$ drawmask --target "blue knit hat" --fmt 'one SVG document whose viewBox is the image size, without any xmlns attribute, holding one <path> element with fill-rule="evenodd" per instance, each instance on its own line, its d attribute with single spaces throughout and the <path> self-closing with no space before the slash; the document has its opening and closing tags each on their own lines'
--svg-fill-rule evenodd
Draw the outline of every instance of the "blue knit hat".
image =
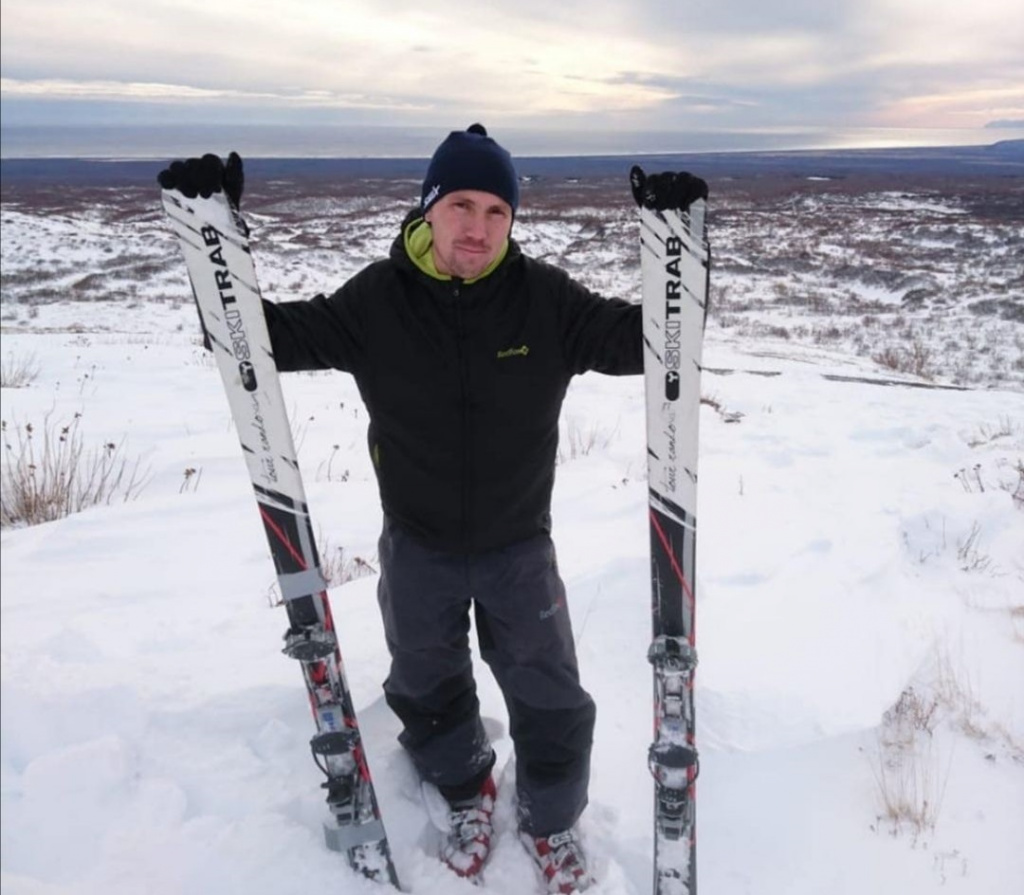
<svg viewBox="0 0 1024 895">
<path fill-rule="evenodd" d="M 489 136 L 481 124 L 473 124 L 465 131 L 454 131 L 439 145 L 430 161 L 421 191 L 421 208 L 424 213 L 442 196 L 457 190 L 479 190 L 498 196 L 510 205 L 513 211 L 517 209 L 519 198 L 518 178 L 510 154 Z"/>
</svg>

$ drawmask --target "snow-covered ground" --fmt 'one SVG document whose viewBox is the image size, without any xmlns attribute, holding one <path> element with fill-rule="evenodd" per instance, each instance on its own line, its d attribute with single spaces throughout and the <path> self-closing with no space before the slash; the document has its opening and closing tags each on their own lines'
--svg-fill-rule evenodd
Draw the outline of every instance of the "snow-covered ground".
<svg viewBox="0 0 1024 895">
<path fill-rule="evenodd" d="M 761 334 L 712 319 L 708 332 L 701 439 L 698 575 L 699 878 L 701 892 L 731 895 L 1018 895 L 1024 888 L 1024 394 L 1003 376 L 965 388 L 911 387 L 934 384 L 878 364 L 843 344 Z M 136 495 L 41 525 L 2 530 L 2 884 L 4 895 L 254 895 L 308 892 L 378 893 L 323 846 L 321 781 L 307 749 L 312 727 L 297 666 L 279 653 L 285 613 L 274 605 L 274 575 L 217 374 L 198 345 L 182 269 L 152 215 L 113 222 L 100 211 L 54 221 L 23 209 L 4 209 L 4 368 L 34 367 L 29 385 L 1 390 L 6 463 L 32 428 L 36 446 L 68 424 L 85 447 L 139 462 L 144 484 Z M 651 728 L 645 456 L 641 380 L 587 375 L 576 380 L 567 399 L 554 509 L 555 538 L 570 600 L 584 682 L 599 704 L 591 800 L 581 828 L 598 879 L 594 895 L 649 893 L 652 785 L 645 763 Z M 499 800 L 498 841 L 482 888 L 455 879 L 437 863 L 417 782 L 395 739 L 399 728 L 380 695 L 387 664 L 371 573 L 331 589 L 331 598 L 369 757 L 403 885 L 415 895 L 520 895 L 538 890 L 531 866 L 514 835 L 509 766 Z M 374 566 L 380 512 L 364 438 L 366 416 L 350 378 L 340 374 L 296 374 L 283 380 L 323 555 L 336 570 L 358 558 Z M 339 261 L 310 234 L 288 259 L 276 248 L 292 239 L 267 215 L 256 262 L 269 291 L 333 289 L 332 278 L 379 250 L 372 238 Z M 480 696 L 502 763 L 511 752 L 503 703 L 486 669 L 480 668 Z M 67 296 L 29 304 L 16 296 L 37 266 L 66 277 Z M 525 242 L 572 245 L 574 225 L 523 220 Z M 130 239 L 153 270 L 118 287 L 116 261 Z M 598 276 L 629 278 L 610 262 L 594 266 Z M 736 265 L 724 274 L 737 290 L 748 289 Z M 1019 329 L 1002 320 L 1011 359 Z M 949 204 L 928 196 L 932 213 L 945 215 Z M 81 284 L 90 269 L 104 278 Z"/>
</svg>

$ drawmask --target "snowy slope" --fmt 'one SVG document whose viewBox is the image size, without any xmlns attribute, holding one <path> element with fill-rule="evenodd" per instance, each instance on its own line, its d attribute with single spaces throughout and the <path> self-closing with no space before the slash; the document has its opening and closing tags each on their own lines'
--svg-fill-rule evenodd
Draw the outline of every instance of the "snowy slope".
<svg viewBox="0 0 1024 895">
<path fill-rule="evenodd" d="M 713 326 L 708 335 L 702 433 L 698 574 L 699 872 L 701 891 L 737 895 L 947 895 L 1017 895 L 1024 885 L 1024 729 L 1024 393 L 1009 390 L 920 388 L 879 383 L 906 378 L 843 352 L 739 337 Z M 40 373 L 28 387 L 2 391 L 6 442 L 29 422 L 40 431 L 78 420 L 86 446 L 115 443 L 149 473 L 139 497 L 2 535 L 2 884 L 5 895 L 203 895 L 381 891 L 355 876 L 321 843 L 322 796 L 307 745 L 312 728 L 297 667 L 279 653 L 284 611 L 273 606 L 273 573 L 217 375 L 195 343 L 191 307 L 101 303 L 49 305 L 46 326 L 3 335 L 3 359 L 33 357 Z M 633 895 L 650 889 L 651 783 L 645 762 L 651 726 L 645 461 L 640 380 L 584 376 L 567 399 L 554 511 L 556 545 L 569 593 L 584 682 L 599 704 L 591 803 L 581 827 L 599 880 L 594 895 Z M 422 895 L 520 895 L 538 890 L 528 860 L 513 836 L 509 767 L 499 803 L 499 841 L 482 888 L 457 881 L 437 863 L 414 775 L 394 740 L 399 728 L 380 697 L 387 665 L 371 574 L 331 589 L 342 646 L 400 875 L 408 891 Z M 364 439 L 365 415 L 351 380 L 338 373 L 284 378 L 323 554 L 374 561 L 379 511 Z M 480 669 L 480 699 L 502 760 L 510 753 L 504 707 L 487 670 Z M 885 797 L 917 808 L 917 821 L 886 818 Z"/>
</svg>

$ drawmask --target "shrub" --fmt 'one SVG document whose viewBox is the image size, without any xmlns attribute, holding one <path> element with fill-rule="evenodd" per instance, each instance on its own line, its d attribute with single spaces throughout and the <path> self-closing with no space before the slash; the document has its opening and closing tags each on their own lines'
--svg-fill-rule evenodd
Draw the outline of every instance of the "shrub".
<svg viewBox="0 0 1024 895">
<path fill-rule="evenodd" d="M 872 359 L 880 365 L 888 368 L 897 372 L 908 373 L 927 379 L 933 378 L 931 349 L 915 337 L 908 348 L 897 349 L 890 346 L 875 354 Z"/>
</svg>

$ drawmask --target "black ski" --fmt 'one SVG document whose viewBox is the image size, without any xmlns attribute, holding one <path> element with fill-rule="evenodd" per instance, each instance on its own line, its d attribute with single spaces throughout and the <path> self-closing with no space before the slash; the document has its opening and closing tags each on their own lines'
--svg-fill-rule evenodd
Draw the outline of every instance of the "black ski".
<svg viewBox="0 0 1024 895">
<path fill-rule="evenodd" d="M 317 730 L 311 742 L 312 756 L 324 774 L 330 820 L 323 825 L 328 848 L 345 853 L 350 866 L 365 877 L 399 886 L 381 817 L 344 671 L 290 427 L 271 348 L 248 241 L 248 229 L 221 191 L 208 198 L 188 199 L 175 189 L 162 191 L 163 206 L 183 252 L 197 305 L 221 374 L 269 544 L 289 622 L 283 652 L 300 662 Z"/>
<path fill-rule="evenodd" d="M 707 304 L 710 255 L 705 229 L 706 202 L 701 197 L 684 210 L 657 211 L 640 204 L 642 293 L 648 457 L 653 637 L 648 656 L 654 671 L 654 739 L 649 751 L 649 765 L 655 781 L 654 868 L 654 895 L 696 895 L 695 783 L 699 768 L 695 737 L 694 701 L 695 645 L 695 583 L 698 432 L 702 343 Z"/>
</svg>

